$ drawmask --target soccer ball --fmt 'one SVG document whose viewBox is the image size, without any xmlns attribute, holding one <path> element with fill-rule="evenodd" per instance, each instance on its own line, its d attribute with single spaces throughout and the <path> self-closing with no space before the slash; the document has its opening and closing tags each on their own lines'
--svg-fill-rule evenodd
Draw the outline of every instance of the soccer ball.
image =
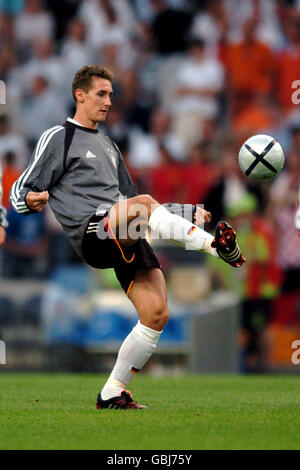
<svg viewBox="0 0 300 470">
<path fill-rule="evenodd" d="M 243 173 L 250 178 L 256 180 L 270 180 L 276 177 L 283 168 L 285 159 L 283 149 L 277 140 L 270 136 L 266 135 L 256 135 L 249 138 L 242 146 L 239 153 L 238 159 L 240 167 Z"/>
</svg>

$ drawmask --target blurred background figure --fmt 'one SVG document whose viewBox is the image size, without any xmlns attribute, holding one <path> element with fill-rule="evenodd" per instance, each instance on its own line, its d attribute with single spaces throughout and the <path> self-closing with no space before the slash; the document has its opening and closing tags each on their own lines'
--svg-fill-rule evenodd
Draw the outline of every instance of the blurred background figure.
<svg viewBox="0 0 300 470">
<path fill-rule="evenodd" d="M 13 151 L 8 151 L 2 155 L 2 170 L 3 168 L 2 177 L 2 204 L 7 211 L 10 207 L 10 203 L 9 198 L 10 191 L 13 184 L 20 175 L 21 171 L 20 167 L 16 164 L 16 155 Z"/>
<path fill-rule="evenodd" d="M 87 40 L 89 47 L 96 48 L 102 45 L 106 42 L 108 37 L 112 37 L 118 34 L 124 41 L 133 35 L 138 34 L 139 26 L 135 18 L 127 0 L 84 0 L 81 4 L 78 14 L 85 23 L 87 27 Z"/>
<path fill-rule="evenodd" d="M 47 3 L 42 0 L 25 0 L 25 6 L 21 13 L 16 16 L 15 25 L 16 39 L 19 44 L 26 44 L 30 46 L 31 43 L 36 40 L 42 40 L 49 39 L 53 37 L 55 21 L 53 17 L 49 12 L 45 10 L 45 4 Z"/>
<path fill-rule="evenodd" d="M 282 268 L 284 276 L 281 288 L 282 292 L 286 292 L 296 290 L 300 290 L 299 278 L 300 274 L 300 241 L 295 230 L 295 216 L 297 209 L 297 200 L 300 171 L 300 164 L 299 155 L 296 151 L 292 151 L 289 155 L 285 172 L 279 175 L 272 187 L 270 195 L 272 211 L 275 226 L 277 227 L 276 233 L 278 246 L 278 263 Z"/>
<path fill-rule="evenodd" d="M 25 167 L 26 163 L 28 162 L 29 154 L 28 142 L 26 140 L 25 136 L 18 130 L 14 130 L 11 128 L 10 121 L 9 117 L 4 114 L 0 116 L 0 158 L 3 162 L 5 156 L 8 152 L 12 152 L 14 155 L 14 164 L 21 169 Z"/>
<path fill-rule="evenodd" d="M 212 231 L 218 221 L 226 217 L 229 207 L 239 202 L 246 194 L 250 194 L 256 197 L 257 201 L 255 208 L 258 212 L 263 210 L 266 204 L 264 193 L 260 185 L 244 177 L 240 170 L 236 156 L 237 149 L 233 142 L 228 141 L 226 145 L 224 141 L 224 146 L 221 151 L 219 157 L 220 162 L 213 183 L 205 196 L 203 200 L 204 205 L 212 214 L 212 219 L 209 225 Z"/>
<path fill-rule="evenodd" d="M 202 125 L 204 120 L 215 118 L 218 114 L 218 93 L 222 90 L 224 73 L 222 64 L 217 59 L 206 54 L 205 42 L 200 39 L 193 39 L 189 44 L 186 57 L 182 59 L 173 75 L 174 84 L 172 102 L 170 105 L 170 109 L 174 117 L 173 123 L 175 132 L 183 139 L 187 147 L 193 144 L 201 138 Z"/>
<path fill-rule="evenodd" d="M 220 52 L 221 45 L 225 40 L 228 29 L 228 22 L 224 6 L 224 2 L 219 2 L 216 0 L 210 0 L 212 1 L 197 2 L 199 5 L 193 18 L 190 30 L 191 35 L 195 38 L 204 40 L 209 48 L 209 53 L 212 55 L 218 55 Z"/>
<path fill-rule="evenodd" d="M 239 41 L 234 43 L 228 42 L 224 49 L 224 62 L 227 72 L 227 84 L 228 102 L 231 107 L 231 113 L 234 118 L 237 113 L 242 112 L 251 102 L 255 95 L 269 95 L 273 92 L 274 82 L 275 64 L 273 51 L 265 44 L 258 40 L 256 35 L 257 19 L 254 17 L 249 19 L 244 23 L 242 31 L 242 36 Z"/>
<path fill-rule="evenodd" d="M 246 23 L 255 17 L 256 22 L 254 31 L 255 37 L 258 41 L 265 44 L 271 48 L 276 49 L 281 47 L 284 40 L 284 37 L 281 24 L 282 18 L 289 6 L 289 2 L 278 2 L 275 0 L 247 0 L 241 3 L 237 0 L 225 0 L 223 2 L 225 13 L 228 23 L 227 37 L 229 41 L 233 43 L 241 41 L 243 37 L 243 30 Z"/>
<path fill-rule="evenodd" d="M 147 133 L 142 132 L 142 129 L 135 129 L 130 135 L 129 159 L 132 166 L 135 167 L 150 167 L 160 165 L 162 162 L 162 158 L 160 154 L 161 145 L 166 149 L 173 160 L 178 161 L 183 161 L 185 157 L 185 147 L 183 142 L 177 134 L 171 130 L 171 116 L 163 109 L 158 108 L 153 110 L 150 117 L 149 128 Z"/>
<path fill-rule="evenodd" d="M 22 113 L 22 125 L 24 133 L 32 147 L 34 143 L 44 131 L 54 126 L 58 122 L 63 122 L 65 116 L 66 110 L 60 98 L 51 87 L 47 79 L 42 76 L 36 76 L 32 81 L 31 89 L 30 89 L 21 109 Z"/>
<path fill-rule="evenodd" d="M 299 75 L 300 39 L 300 11 L 291 9 L 286 16 L 283 26 L 284 31 L 286 36 L 286 40 L 284 45 L 280 51 L 277 60 L 277 98 L 282 109 L 286 113 L 293 111 L 294 105 L 292 101 L 290 92 L 293 83 Z"/>
<path fill-rule="evenodd" d="M 151 0 L 151 5 L 153 10 L 154 16 L 150 26 L 151 36 L 153 45 L 158 54 L 165 55 L 180 53 L 186 50 L 187 40 L 187 35 L 190 25 L 191 17 L 187 11 L 173 8 L 170 1 L 162 0 Z"/>
<path fill-rule="evenodd" d="M 62 59 L 56 54 L 55 47 L 55 43 L 49 38 L 41 40 L 35 40 L 32 42 L 31 57 L 29 61 L 22 67 L 22 80 L 25 81 L 25 92 L 30 89 L 32 81 L 36 76 L 43 76 L 52 86 L 59 87 L 64 82 L 64 78 L 61 73 Z"/>
<path fill-rule="evenodd" d="M 64 81 L 67 83 L 71 81 L 77 69 L 78 63 L 90 63 L 92 59 L 92 54 L 86 40 L 87 33 L 86 28 L 86 23 L 79 18 L 73 18 L 68 22 L 65 38 L 62 43 L 61 52 L 61 59 L 64 66 Z"/>
<path fill-rule="evenodd" d="M 241 358 L 241 366 L 243 371 L 253 373 L 262 373 L 268 370 L 270 353 L 269 346 L 268 328 L 272 315 L 273 300 L 279 295 L 282 272 L 277 263 L 275 255 L 277 248 L 273 233 L 274 228 L 264 213 L 256 214 L 258 201 L 254 194 L 247 191 L 227 207 L 226 213 L 238 231 L 241 245 L 247 254 L 249 262 L 244 272 L 240 288 L 241 302 L 241 318 L 240 341 L 242 353 Z"/>
<path fill-rule="evenodd" d="M 25 223 L 21 221 L 21 215 L 17 214 L 12 208 L 8 212 L 7 217 L 8 223 L 7 238 L 3 254 L 3 273 L 4 277 L 22 279 L 26 278 L 37 279 L 42 279 L 46 273 L 46 262 L 47 238 L 46 238 L 44 214 L 36 214 L 26 217 Z"/>
</svg>

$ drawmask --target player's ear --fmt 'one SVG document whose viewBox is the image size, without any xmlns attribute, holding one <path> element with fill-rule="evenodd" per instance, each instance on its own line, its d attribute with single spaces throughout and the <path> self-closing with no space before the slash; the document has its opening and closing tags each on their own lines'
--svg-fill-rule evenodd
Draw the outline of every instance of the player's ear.
<svg viewBox="0 0 300 470">
<path fill-rule="evenodd" d="M 83 103 L 84 101 L 85 96 L 84 98 L 84 96 L 85 94 L 83 90 L 79 88 L 75 90 L 75 95 L 76 99 L 79 103 Z"/>
</svg>

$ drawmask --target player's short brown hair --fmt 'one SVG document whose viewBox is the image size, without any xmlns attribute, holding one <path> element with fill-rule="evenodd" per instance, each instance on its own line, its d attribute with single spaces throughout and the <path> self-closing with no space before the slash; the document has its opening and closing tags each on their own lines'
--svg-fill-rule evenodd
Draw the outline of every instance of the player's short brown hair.
<svg viewBox="0 0 300 470">
<path fill-rule="evenodd" d="M 76 73 L 73 80 L 72 85 L 72 94 L 75 102 L 77 101 L 75 94 L 76 89 L 80 88 L 86 92 L 88 92 L 92 85 L 92 78 L 97 77 L 105 79 L 111 82 L 113 81 L 113 73 L 106 68 L 99 65 L 92 65 L 88 66 L 82 66 Z"/>
</svg>

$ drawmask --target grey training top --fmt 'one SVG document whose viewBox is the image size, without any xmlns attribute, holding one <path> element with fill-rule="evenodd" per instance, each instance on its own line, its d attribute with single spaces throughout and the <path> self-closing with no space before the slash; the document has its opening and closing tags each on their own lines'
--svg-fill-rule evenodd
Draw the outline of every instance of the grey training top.
<svg viewBox="0 0 300 470">
<path fill-rule="evenodd" d="M 126 167 L 118 147 L 107 137 L 95 130 L 81 126 L 67 120 L 63 126 L 56 126 L 44 132 L 40 138 L 27 168 L 11 188 L 10 201 L 17 212 L 25 215 L 35 212 L 28 208 L 25 199 L 26 195 L 29 191 L 40 192 L 47 190 L 49 194 L 49 203 L 57 219 L 62 226 L 76 252 L 82 257 L 82 240 L 90 218 L 95 214 L 100 215 L 104 213 L 106 208 L 118 202 L 120 198 L 132 197 L 138 194 Z"/>
</svg>

